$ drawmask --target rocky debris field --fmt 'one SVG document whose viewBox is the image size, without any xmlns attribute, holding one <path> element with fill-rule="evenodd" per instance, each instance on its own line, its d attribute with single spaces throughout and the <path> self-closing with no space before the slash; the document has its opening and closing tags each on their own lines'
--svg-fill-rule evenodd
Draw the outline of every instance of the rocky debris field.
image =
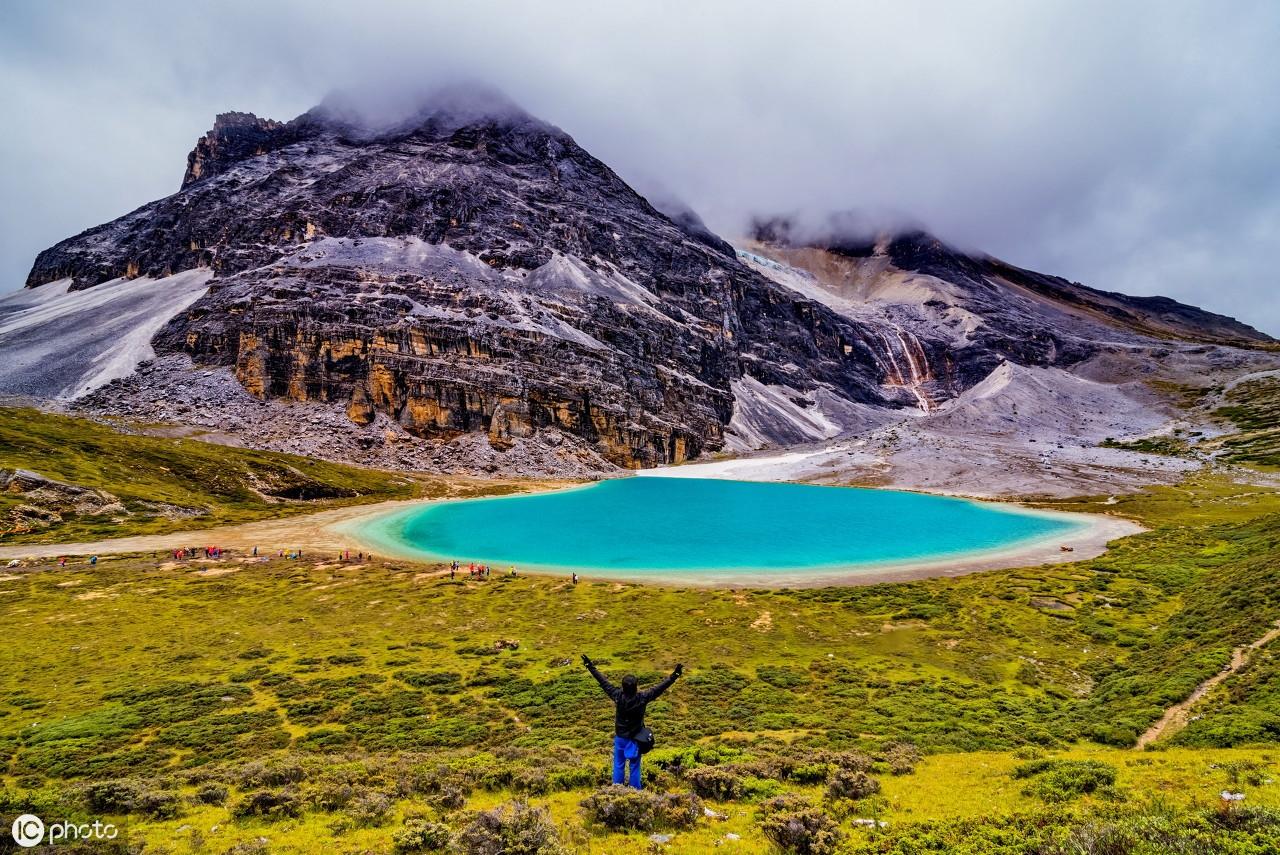
<svg viewBox="0 0 1280 855">
<path fill-rule="evenodd" d="M 510 476 L 588 478 L 618 470 L 579 439 L 553 430 L 515 440 L 507 449 L 495 449 L 484 434 L 461 434 L 450 440 L 418 438 L 383 413 L 364 426 L 352 422 L 342 406 L 259 399 L 248 392 L 228 368 L 195 368 L 184 355 L 168 355 L 140 365 L 135 375 L 113 382 L 76 402 L 78 413 L 99 417 L 126 418 L 135 422 L 186 426 L 186 434 L 201 439 L 384 469 L 426 471 L 456 474 L 501 474 Z"/>
</svg>

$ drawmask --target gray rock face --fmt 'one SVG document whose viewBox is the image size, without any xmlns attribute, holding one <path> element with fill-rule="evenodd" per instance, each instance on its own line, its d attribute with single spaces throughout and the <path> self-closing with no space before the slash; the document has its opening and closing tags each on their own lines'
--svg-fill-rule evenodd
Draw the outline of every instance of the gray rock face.
<svg viewBox="0 0 1280 855">
<path fill-rule="evenodd" d="M 924 413 L 931 412 L 981 382 L 1002 364 L 1074 370 L 1112 353 L 1131 366 L 1155 364 L 1180 344 L 1191 342 L 1220 346 L 1253 347 L 1270 343 L 1268 336 L 1235 320 L 1162 298 L 1137 298 L 1095 290 L 1062 279 L 1024 270 L 990 257 L 965 254 L 922 232 L 877 235 L 863 240 L 809 234 L 798 238 L 783 219 L 758 223 L 753 237 L 739 253 L 745 262 L 778 283 L 809 296 L 865 328 L 876 330 L 881 346 L 874 349 L 886 391 L 897 390 L 903 403 L 913 399 Z M 1142 370 L 1127 370 L 1107 379 L 1115 383 L 1141 379 Z"/>
<path fill-rule="evenodd" d="M 157 353 L 184 352 L 204 364 L 230 365 L 247 388 L 258 397 L 342 403 L 357 425 L 385 412 L 414 434 L 448 439 L 463 433 L 482 431 L 496 447 L 550 427 L 582 438 L 615 465 L 637 466 L 680 461 L 719 447 L 734 404 L 730 383 L 744 375 L 805 390 L 821 383 L 849 400 L 886 405 L 866 329 L 744 267 L 727 244 L 667 219 L 561 131 L 510 107 L 499 115 L 474 116 L 430 108 L 407 126 L 368 136 L 318 110 L 285 125 L 230 113 L 196 146 L 181 192 L 40 253 L 28 286 L 71 277 L 73 291 L 121 276 L 163 275 L 200 265 L 215 271 L 209 292 L 156 338 Z"/>
<path fill-rule="evenodd" d="M 566 433 L 584 453 L 626 468 L 678 462 L 724 446 L 728 429 L 733 447 L 831 434 L 889 409 L 926 407 L 975 385 L 1005 359 L 1039 365 L 1074 365 L 1115 337 L 1261 338 L 1243 325 L 1180 306 L 1108 295 L 954 252 L 922 235 L 904 236 L 884 247 L 822 246 L 856 273 L 865 265 L 945 283 L 946 298 L 905 299 L 869 310 L 865 299 L 834 280 L 816 287 L 770 270 L 764 257 L 744 258 L 690 215 L 669 219 L 563 132 L 494 97 L 451 92 L 394 126 L 371 131 L 324 104 L 287 124 L 240 113 L 223 114 L 190 155 L 180 191 L 41 252 L 27 281 L 29 289 L 67 278 L 72 292 L 115 280 L 209 268 L 209 292 L 176 316 L 152 341 L 157 354 L 189 356 L 200 367 L 227 367 L 253 397 L 336 406 L 356 428 L 391 421 L 408 434 L 443 444 L 474 434 L 498 451 L 534 445 L 534 436 Z M 763 251 L 792 265 L 804 248 L 780 233 L 761 234 Z"/>
</svg>

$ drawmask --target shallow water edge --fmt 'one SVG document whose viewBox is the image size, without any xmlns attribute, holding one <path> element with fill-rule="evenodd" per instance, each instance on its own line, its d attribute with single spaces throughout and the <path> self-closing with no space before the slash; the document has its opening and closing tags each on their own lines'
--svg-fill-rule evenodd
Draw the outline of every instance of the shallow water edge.
<svg viewBox="0 0 1280 855">
<path fill-rule="evenodd" d="M 1104 552 L 1108 542 L 1143 531 L 1142 526 L 1125 519 L 1103 515 L 1044 510 L 1006 502 L 954 499 L 987 509 L 1012 514 L 1038 517 L 1068 524 L 1067 528 L 990 547 L 958 550 L 940 554 L 898 559 L 831 563 L 786 567 L 755 567 L 738 564 L 723 570 L 711 568 L 652 568 L 606 567 L 528 561 L 488 560 L 501 573 L 513 562 L 520 573 L 561 576 L 576 572 L 585 579 L 635 582 L 665 587 L 786 588 L 857 585 L 937 577 L 951 577 L 984 570 L 1030 566 L 1086 560 Z M 403 530 L 429 507 L 462 501 L 499 502 L 549 494 L 543 493 L 491 499 L 426 501 L 400 505 L 389 510 L 373 510 L 335 524 L 332 530 L 376 553 L 409 560 L 447 563 L 455 558 L 462 562 L 486 560 L 478 556 L 446 554 L 412 543 Z M 559 493 L 591 489 L 596 482 L 549 492 Z M 875 488 L 835 487 L 826 489 L 866 490 Z M 897 494 L 905 491 L 876 491 Z"/>
</svg>

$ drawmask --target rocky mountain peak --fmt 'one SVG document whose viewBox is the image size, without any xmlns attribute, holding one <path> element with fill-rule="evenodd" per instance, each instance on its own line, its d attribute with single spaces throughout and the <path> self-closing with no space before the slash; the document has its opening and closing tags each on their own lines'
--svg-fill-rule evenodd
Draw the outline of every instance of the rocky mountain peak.
<svg viewBox="0 0 1280 855">
<path fill-rule="evenodd" d="M 1248 340 L 1248 327 L 1189 307 L 1110 295 L 959 251 L 918 228 L 805 230 L 783 218 L 760 224 L 752 250 L 736 251 L 711 233 L 686 205 L 650 202 L 566 134 L 490 91 L 451 87 L 424 98 L 336 96 L 286 124 L 244 113 L 224 113 L 194 148 L 181 191 L 51 247 L 36 257 L 27 285 L 64 284 L 45 293 L 79 306 L 118 305 L 127 321 L 149 291 L 172 291 L 166 325 L 149 342 L 165 369 L 137 375 L 127 399 L 100 398 L 140 413 L 143 402 L 193 398 L 188 385 L 226 380 L 208 400 L 235 401 L 229 388 L 269 409 L 273 401 L 306 402 L 344 425 L 367 462 L 400 461 L 402 436 L 466 456 L 519 454 L 632 467 L 684 461 L 708 451 L 829 438 L 903 413 L 933 413 L 1004 363 L 1055 368 L 1082 365 L 1109 347 L 1152 347 L 1151 339 Z M 241 401 L 245 432 L 264 443 L 258 409 Z"/>
<path fill-rule="evenodd" d="M 187 159 L 187 167 L 181 185 L 184 188 L 197 181 L 223 172 L 230 165 L 251 157 L 263 154 L 283 143 L 288 134 L 285 123 L 258 117 L 252 113 L 231 111 L 217 115 L 212 129 L 199 139 Z"/>
</svg>

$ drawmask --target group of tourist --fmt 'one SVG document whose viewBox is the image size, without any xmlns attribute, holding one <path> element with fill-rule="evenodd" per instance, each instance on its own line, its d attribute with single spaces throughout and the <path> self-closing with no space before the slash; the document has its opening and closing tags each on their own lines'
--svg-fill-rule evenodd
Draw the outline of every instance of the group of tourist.
<svg viewBox="0 0 1280 855">
<path fill-rule="evenodd" d="M 223 548 L 216 546 L 206 546 L 201 548 L 191 547 L 185 547 L 172 550 L 172 557 L 176 560 L 182 560 L 201 557 L 202 554 L 204 559 L 221 559 L 223 552 Z"/>
<path fill-rule="evenodd" d="M 492 574 L 492 566 L 473 562 L 467 566 L 469 577 L 475 579 L 484 579 L 491 578 Z M 450 579 L 455 579 L 457 574 L 461 568 L 460 563 L 455 559 L 450 566 Z M 515 566 L 509 567 L 509 575 L 516 576 Z"/>
<path fill-rule="evenodd" d="M 491 565 L 472 562 L 467 565 L 469 578 L 482 580 L 487 579 L 492 577 L 492 569 Z M 449 575 L 451 580 L 455 580 L 461 569 L 460 561 L 455 560 L 450 563 Z M 507 575 L 511 577 L 516 577 L 518 576 L 515 566 L 511 565 L 508 569 Z"/>
</svg>

